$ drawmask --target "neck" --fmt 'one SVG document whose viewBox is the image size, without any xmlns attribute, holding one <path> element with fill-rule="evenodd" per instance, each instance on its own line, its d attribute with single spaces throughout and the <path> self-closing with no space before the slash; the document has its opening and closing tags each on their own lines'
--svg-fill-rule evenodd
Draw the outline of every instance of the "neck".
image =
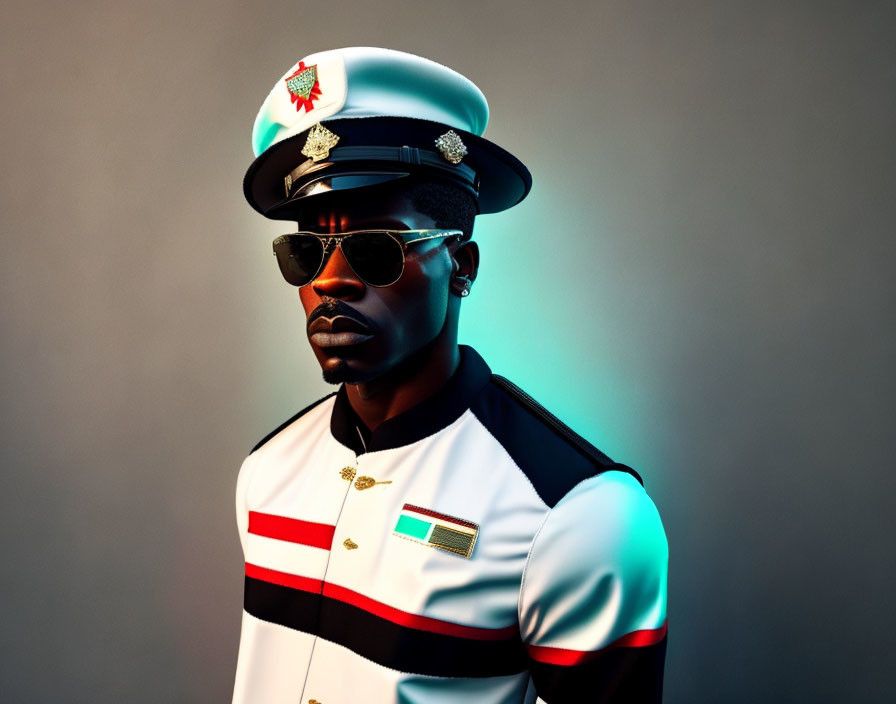
<svg viewBox="0 0 896 704">
<path fill-rule="evenodd" d="M 372 430 L 385 421 L 406 411 L 441 389 L 454 373 L 460 363 L 460 352 L 457 342 L 457 327 L 446 324 L 436 338 L 392 368 L 385 374 L 373 380 L 356 384 L 346 384 L 347 397 L 353 409 L 368 428 Z"/>
</svg>

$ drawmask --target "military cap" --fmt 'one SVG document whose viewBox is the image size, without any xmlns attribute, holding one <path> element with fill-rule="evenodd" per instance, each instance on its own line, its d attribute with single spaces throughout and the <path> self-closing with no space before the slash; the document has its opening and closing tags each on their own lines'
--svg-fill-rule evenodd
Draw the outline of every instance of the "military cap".
<svg viewBox="0 0 896 704">
<path fill-rule="evenodd" d="M 531 175 L 521 161 L 504 149 L 482 137 L 490 114 L 484 94 L 472 81 L 442 64 L 408 53 L 378 47 L 349 47 L 310 54 L 295 64 L 279 79 L 264 101 L 254 123 L 252 142 L 255 158 L 244 178 L 244 194 L 253 208 L 268 218 L 290 220 L 308 198 L 331 191 L 366 187 L 400 178 L 418 176 L 447 180 L 474 195 L 479 213 L 494 213 L 510 208 L 525 198 L 531 187 Z"/>
</svg>

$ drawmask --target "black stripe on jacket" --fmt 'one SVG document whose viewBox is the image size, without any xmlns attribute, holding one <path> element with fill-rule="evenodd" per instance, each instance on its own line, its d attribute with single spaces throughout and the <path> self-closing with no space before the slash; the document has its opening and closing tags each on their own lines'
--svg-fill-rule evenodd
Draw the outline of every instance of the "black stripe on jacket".
<svg viewBox="0 0 896 704">
<path fill-rule="evenodd" d="M 539 696 L 551 704 L 656 704 L 662 702 L 664 663 L 668 636 L 664 636 L 660 641 L 652 645 L 636 647 L 616 647 L 609 649 L 590 662 L 578 665 L 558 665 L 542 663 L 530 658 L 529 669 Z"/>
<path fill-rule="evenodd" d="M 437 633 L 400 625 L 334 598 L 271 583 L 246 576 L 244 609 L 257 618 L 320 637 L 348 648 L 359 655 L 385 667 L 402 672 L 445 677 L 490 677 L 517 674 L 526 670 L 526 654 L 518 634 L 501 640 L 481 640 Z"/>
</svg>

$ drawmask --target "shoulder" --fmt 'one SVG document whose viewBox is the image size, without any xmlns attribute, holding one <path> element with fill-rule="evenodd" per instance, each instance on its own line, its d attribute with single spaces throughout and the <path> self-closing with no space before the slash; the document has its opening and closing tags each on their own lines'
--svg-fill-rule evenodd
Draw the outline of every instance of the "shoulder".
<svg viewBox="0 0 896 704">
<path fill-rule="evenodd" d="M 603 701 L 660 702 L 666 644 L 668 549 L 665 535 L 656 507 L 632 475 L 610 470 L 580 483 L 549 510 L 531 546 L 521 582 L 518 609 L 521 636 L 530 659 L 530 669 L 540 696 L 550 701 L 578 701 L 582 689 L 591 690 Z"/>
<path fill-rule="evenodd" d="M 525 591 L 531 595 L 574 593 L 588 585 L 593 587 L 587 590 L 596 599 L 608 589 L 617 592 L 623 608 L 639 614 L 638 628 L 655 628 L 665 619 L 665 599 L 668 563 L 668 545 L 663 525 L 656 507 L 641 485 L 628 473 L 608 471 L 579 483 L 550 510 L 533 542 L 526 566 Z"/>
<path fill-rule="evenodd" d="M 577 546 L 592 557 L 605 559 L 607 563 L 615 565 L 627 572 L 641 569 L 646 565 L 665 563 L 668 551 L 665 533 L 657 508 L 640 483 L 627 473 L 616 471 L 608 471 L 581 482 L 571 490 L 551 509 L 536 540 L 543 543 L 556 544 L 562 542 Z"/>
<path fill-rule="evenodd" d="M 334 391 L 315 401 L 296 413 L 270 432 L 258 442 L 254 445 L 249 454 L 250 456 L 263 446 L 284 429 L 307 414 L 322 403 L 327 400 L 335 396 L 337 392 Z"/>
<path fill-rule="evenodd" d="M 551 413 L 515 384 L 504 377 L 492 373 L 491 379 L 471 406 L 471 411 L 507 452 L 532 484 L 539 496 L 551 508 L 574 487 L 584 480 L 610 470 L 626 472 L 640 484 L 641 478 L 631 467 L 614 461 Z"/>
</svg>

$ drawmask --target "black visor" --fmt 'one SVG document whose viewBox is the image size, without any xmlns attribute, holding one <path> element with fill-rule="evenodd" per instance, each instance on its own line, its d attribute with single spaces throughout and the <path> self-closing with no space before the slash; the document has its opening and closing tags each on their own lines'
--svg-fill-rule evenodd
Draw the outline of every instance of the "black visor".
<svg viewBox="0 0 896 704">
<path fill-rule="evenodd" d="M 363 172 L 345 173 L 334 175 L 323 175 L 310 180 L 295 191 L 287 201 L 291 203 L 308 196 L 315 195 L 331 191 L 340 191 L 361 188 L 408 176 L 408 172 L 398 172 L 384 171 L 376 172 L 367 171 Z"/>
</svg>

